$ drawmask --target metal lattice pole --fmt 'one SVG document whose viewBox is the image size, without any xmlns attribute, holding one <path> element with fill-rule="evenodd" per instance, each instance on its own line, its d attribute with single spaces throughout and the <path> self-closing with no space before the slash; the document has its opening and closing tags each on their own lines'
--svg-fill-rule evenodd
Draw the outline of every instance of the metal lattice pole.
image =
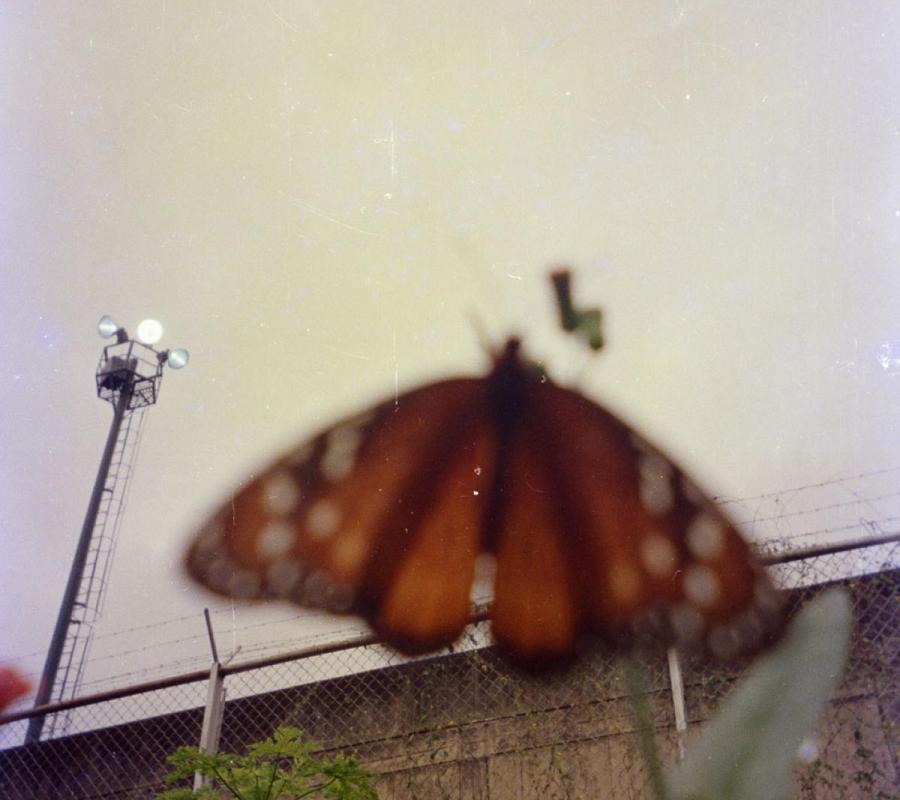
<svg viewBox="0 0 900 800">
<path fill-rule="evenodd" d="M 35 709 L 53 700 L 64 701 L 78 688 L 91 636 L 91 626 L 99 615 L 114 541 L 103 541 L 110 509 L 116 508 L 109 540 L 114 538 L 131 469 L 126 463 L 131 424 L 123 424 L 130 414 L 156 402 L 164 363 L 176 368 L 184 366 L 189 358 L 186 350 L 158 351 L 149 346 L 159 337 L 134 341 L 108 317 L 103 317 L 98 328 L 102 336 L 116 336 L 116 342 L 104 348 L 96 374 L 97 395 L 113 405 L 114 413 L 80 534 L 35 700 Z M 26 743 L 39 741 L 43 732 L 46 715 L 31 717 L 25 739 Z M 162 332 L 158 323 L 150 321 L 153 334 Z M 114 494 L 119 502 L 114 506 Z"/>
</svg>

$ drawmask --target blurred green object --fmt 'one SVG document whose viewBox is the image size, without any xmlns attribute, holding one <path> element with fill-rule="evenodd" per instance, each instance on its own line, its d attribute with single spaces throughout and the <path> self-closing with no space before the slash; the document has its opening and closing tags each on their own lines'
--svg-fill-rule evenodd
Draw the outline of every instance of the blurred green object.
<svg viewBox="0 0 900 800">
<path fill-rule="evenodd" d="M 604 343 L 602 332 L 602 313 L 600 309 L 577 310 L 572 302 L 571 287 L 572 273 L 567 269 L 560 269 L 553 272 L 550 277 L 555 291 L 560 318 L 561 327 L 568 332 L 574 332 L 580 336 L 592 350 L 598 350 L 602 348 Z"/>
<path fill-rule="evenodd" d="M 823 593 L 803 609 L 792 622 L 784 639 L 774 650 L 758 659 L 704 728 L 699 738 L 687 752 L 684 762 L 668 772 L 666 794 L 670 800 L 783 800 L 788 797 L 792 770 L 801 744 L 812 732 L 817 720 L 840 681 L 847 658 L 852 620 L 850 598 L 844 590 L 833 589 Z"/>
</svg>

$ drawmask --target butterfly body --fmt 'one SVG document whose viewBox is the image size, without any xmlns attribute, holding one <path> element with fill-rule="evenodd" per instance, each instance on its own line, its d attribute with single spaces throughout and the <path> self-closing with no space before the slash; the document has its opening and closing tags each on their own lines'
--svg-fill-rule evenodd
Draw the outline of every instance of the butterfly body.
<svg viewBox="0 0 900 800">
<path fill-rule="evenodd" d="M 698 491 L 677 466 L 610 413 L 576 392 L 561 387 L 520 357 L 519 341 L 511 338 L 484 378 L 457 378 L 430 384 L 382 403 L 361 416 L 344 421 L 283 456 L 218 511 L 199 534 L 187 557 L 188 572 L 214 591 L 236 597 L 273 598 L 363 614 L 388 643 L 407 653 L 431 650 L 454 642 L 468 622 L 476 559 L 488 553 L 496 563 L 491 621 L 494 638 L 509 653 L 532 663 L 572 655 L 585 633 L 620 641 L 644 630 L 725 658 L 756 648 L 778 622 L 778 598 L 744 540 Z"/>
</svg>

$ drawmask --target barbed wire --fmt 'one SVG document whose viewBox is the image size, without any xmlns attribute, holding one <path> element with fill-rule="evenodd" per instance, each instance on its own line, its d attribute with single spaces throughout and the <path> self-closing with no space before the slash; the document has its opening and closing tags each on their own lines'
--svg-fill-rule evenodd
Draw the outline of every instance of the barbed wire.
<svg viewBox="0 0 900 800">
<path fill-rule="evenodd" d="M 261 643 L 240 646 L 241 657 L 271 655 L 291 649 L 302 648 L 313 644 L 341 640 L 356 634 L 364 635 L 365 631 L 363 627 L 346 627 L 322 633 L 280 638 Z M 124 678 L 142 678 L 147 679 L 173 673 L 175 667 L 194 668 L 206 668 L 210 662 L 210 653 L 206 653 L 174 660 L 169 660 L 139 669 L 82 682 L 82 688 L 89 687 L 95 690 L 120 684 Z"/>
<path fill-rule="evenodd" d="M 872 497 L 866 497 L 818 506 L 812 508 L 790 511 L 765 517 L 754 518 L 745 520 L 736 520 L 735 524 L 742 526 L 782 520 L 799 516 L 872 503 L 893 498 L 900 498 L 900 490 Z"/>
<path fill-rule="evenodd" d="M 713 500 L 719 505 L 725 505 L 735 503 L 743 503 L 761 499 L 766 499 L 788 494 L 793 494 L 824 487 L 900 471 L 900 466 L 896 466 L 854 474 L 849 476 L 837 477 L 814 483 L 802 485 L 797 487 L 737 498 L 729 498 L 722 496 L 713 496 Z"/>
<path fill-rule="evenodd" d="M 94 641 L 110 639 L 188 621 L 195 623 L 202 622 L 202 613 L 194 613 L 140 625 L 124 628 L 94 636 Z M 268 620 L 260 622 L 248 623 L 236 626 L 235 630 L 240 631 L 293 621 L 300 621 L 321 616 L 321 611 L 301 609 L 291 615 L 277 620 Z M 217 615 L 243 610 L 258 610 L 262 604 L 258 602 L 247 602 L 234 605 L 208 609 L 211 615 Z M 193 639 L 206 641 L 207 637 L 205 629 L 201 627 L 198 632 L 190 637 L 164 640 L 152 646 L 174 645 Z M 45 655 L 46 650 L 37 650 L 27 654 L 3 657 L 3 663 L 11 663 Z M 135 651 L 117 651 L 109 656 L 102 656 L 90 659 L 88 663 L 103 658 L 128 654 Z"/>
</svg>

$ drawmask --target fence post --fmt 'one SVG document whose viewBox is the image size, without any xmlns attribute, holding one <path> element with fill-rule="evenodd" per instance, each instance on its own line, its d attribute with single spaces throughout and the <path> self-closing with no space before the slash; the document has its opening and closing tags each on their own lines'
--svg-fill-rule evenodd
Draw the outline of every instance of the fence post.
<svg viewBox="0 0 900 800">
<path fill-rule="evenodd" d="M 678 762 L 684 761 L 684 736 L 687 728 L 683 681 L 680 662 L 676 648 L 672 647 L 667 650 L 670 683 L 675 720 Z"/>
<path fill-rule="evenodd" d="M 212 654 L 207 697 L 204 713 L 199 748 L 206 753 L 213 754 L 217 752 L 218 748 L 224 710 L 225 696 L 224 681 L 219 660 L 208 609 L 204 609 L 205 618 Z M 209 782 L 207 778 L 199 773 L 195 772 L 193 787 L 195 791 L 208 786 Z"/>
</svg>

